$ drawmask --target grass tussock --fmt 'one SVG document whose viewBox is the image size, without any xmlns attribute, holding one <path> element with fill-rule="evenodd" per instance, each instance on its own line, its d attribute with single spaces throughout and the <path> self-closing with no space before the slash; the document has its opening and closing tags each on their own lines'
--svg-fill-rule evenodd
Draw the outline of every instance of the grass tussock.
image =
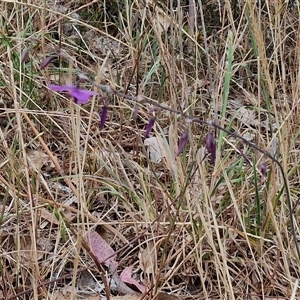
<svg viewBox="0 0 300 300">
<path fill-rule="evenodd" d="M 3 0 L 0 4 L 0 279 L 0 299 L 87 299 L 98 294 L 112 299 L 121 292 L 111 279 L 116 277 L 107 266 L 97 263 L 85 237 L 88 232 L 97 231 L 116 253 L 118 265 L 117 276 L 127 267 L 133 265 L 132 277 L 146 287 L 145 299 L 165 299 L 167 293 L 183 299 L 296 299 L 300 297 L 299 280 L 299 262 L 294 237 L 299 236 L 299 117 L 298 110 L 300 95 L 299 8 L 295 2 L 269 1 L 137 1 L 133 0 L 91 1 L 53 1 L 13 2 Z M 86 105 L 78 105 L 67 94 L 49 90 L 49 84 L 62 85 L 67 83 L 79 84 L 80 88 L 97 92 Z M 183 113 L 205 121 L 210 120 L 267 151 L 280 162 L 288 182 L 288 188 L 278 166 L 270 159 L 237 137 L 183 117 Z M 161 157 L 155 162 L 150 158 L 151 147 L 146 145 L 144 135 L 149 119 L 156 117 L 150 136 L 154 137 Z M 209 133 L 216 143 L 216 161 L 204 143 Z M 179 140 L 188 131 L 188 139 L 182 154 L 177 156 Z M 99 125 L 101 115 L 106 121 L 102 129 Z M 293 208 L 291 221 L 288 200 Z M 107 118 L 103 110 L 104 106 L 108 108 Z"/>
</svg>

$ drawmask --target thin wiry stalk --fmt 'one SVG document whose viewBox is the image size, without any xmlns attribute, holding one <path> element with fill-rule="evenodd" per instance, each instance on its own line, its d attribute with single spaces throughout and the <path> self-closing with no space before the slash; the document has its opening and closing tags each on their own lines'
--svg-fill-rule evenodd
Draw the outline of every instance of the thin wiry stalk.
<svg viewBox="0 0 300 300">
<path fill-rule="evenodd" d="M 240 140 L 252 148 L 263 154 L 276 164 L 279 168 L 283 179 L 286 192 L 287 201 L 292 234 L 295 245 L 297 252 L 298 260 L 300 260 L 300 251 L 296 232 L 294 222 L 293 212 L 288 181 L 283 167 L 279 161 L 272 155 L 267 151 L 263 149 L 256 144 L 249 141 L 242 136 L 223 127 L 212 121 L 206 121 L 195 117 L 161 104 L 151 98 L 140 95 L 136 96 L 132 96 L 118 91 L 114 89 L 110 86 L 104 85 L 98 85 L 91 81 L 90 82 L 105 92 L 109 91 L 109 92 L 129 100 L 133 101 L 142 102 L 144 101 L 153 105 L 163 110 L 169 111 L 186 119 L 192 122 L 208 126 L 212 126 L 217 129 L 231 136 Z"/>
</svg>

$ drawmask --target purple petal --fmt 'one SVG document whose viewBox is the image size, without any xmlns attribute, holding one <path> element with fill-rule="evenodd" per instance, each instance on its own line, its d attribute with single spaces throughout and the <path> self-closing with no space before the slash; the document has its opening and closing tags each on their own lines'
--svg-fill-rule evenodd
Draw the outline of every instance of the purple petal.
<svg viewBox="0 0 300 300">
<path fill-rule="evenodd" d="M 66 91 L 70 91 L 71 88 L 72 90 L 72 87 L 70 86 L 63 86 L 51 84 L 50 83 L 49 88 L 54 91 L 59 91 L 61 92 Z"/>
<path fill-rule="evenodd" d="M 99 126 L 101 130 L 104 127 L 106 119 L 107 119 L 108 108 L 107 105 L 104 105 L 104 106 L 101 112 L 100 117 L 100 122 Z"/>
<path fill-rule="evenodd" d="M 185 131 L 181 138 L 179 143 L 178 148 L 177 156 L 181 155 L 183 151 L 185 146 L 188 139 L 188 131 Z"/>
<path fill-rule="evenodd" d="M 69 83 L 68 84 L 60 86 L 61 85 L 52 85 L 54 84 L 49 85 L 49 88 L 54 91 L 65 92 L 63 91 L 68 91 L 71 97 L 75 98 L 77 104 L 84 104 L 88 102 L 90 97 L 91 97 L 97 94 L 97 93 L 92 91 L 81 89 Z"/>
<path fill-rule="evenodd" d="M 70 88 L 70 92 L 69 93 L 72 97 L 76 99 L 76 103 L 79 104 L 84 104 L 88 102 L 90 97 L 91 97 L 97 94 L 97 93 L 92 91 L 76 88 L 78 87 L 72 87 L 74 88 Z"/>
<path fill-rule="evenodd" d="M 155 117 L 152 117 L 149 121 L 146 127 L 146 129 L 144 135 L 145 138 L 148 138 L 149 134 L 153 127 L 155 122 Z"/>
</svg>

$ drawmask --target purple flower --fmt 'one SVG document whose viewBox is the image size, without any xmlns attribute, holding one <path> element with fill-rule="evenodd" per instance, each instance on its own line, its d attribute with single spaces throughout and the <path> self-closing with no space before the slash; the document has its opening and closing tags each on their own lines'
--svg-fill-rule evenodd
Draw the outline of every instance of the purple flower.
<svg viewBox="0 0 300 300">
<path fill-rule="evenodd" d="M 181 155 L 181 154 L 183 151 L 188 139 L 188 131 L 185 131 L 181 138 L 179 143 L 178 148 L 177 156 Z"/>
<path fill-rule="evenodd" d="M 155 117 L 152 117 L 149 121 L 146 127 L 146 129 L 144 135 L 145 138 L 148 138 L 149 134 L 153 127 L 155 122 Z"/>
<path fill-rule="evenodd" d="M 211 157 L 211 163 L 214 164 L 216 159 L 216 143 L 212 134 L 209 132 L 206 137 L 205 142 L 205 146 L 208 152 L 210 153 Z"/>
<path fill-rule="evenodd" d="M 49 84 L 49 88 L 54 91 L 64 92 L 65 91 L 69 92 L 69 95 L 73 97 L 76 101 L 74 101 L 78 104 L 86 104 L 89 100 L 89 98 L 98 94 L 95 92 L 91 91 L 78 88 L 78 87 L 71 84 L 64 85 L 60 86 L 61 85 L 55 85 L 51 84 L 50 86 Z"/>
<path fill-rule="evenodd" d="M 104 127 L 106 119 L 107 119 L 108 108 L 107 105 L 104 105 L 104 106 L 101 112 L 100 117 L 100 122 L 99 126 L 101 130 Z"/>
</svg>

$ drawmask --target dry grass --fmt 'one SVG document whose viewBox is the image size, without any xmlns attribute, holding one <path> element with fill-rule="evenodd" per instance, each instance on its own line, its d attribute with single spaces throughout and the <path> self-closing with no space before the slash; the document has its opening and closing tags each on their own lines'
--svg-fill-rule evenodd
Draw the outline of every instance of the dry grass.
<svg viewBox="0 0 300 300">
<path fill-rule="evenodd" d="M 299 125 L 298 104 L 300 98 L 299 7 L 293 2 L 288 6 L 282 1 L 267 1 L 261 7 L 254 1 L 200 2 L 192 1 L 196 11 L 194 20 L 186 1 L 70 1 L 66 4 L 38 0 L 31 3 L 3 0 L 0 4 L 0 86 L 1 90 L 0 131 L 0 213 L 1 227 L 0 266 L 1 272 L 0 299 L 85 299 L 100 292 L 104 297 L 103 275 L 109 283 L 112 274 L 107 271 L 101 275 L 82 239 L 88 231 L 97 230 L 117 252 L 119 271 L 134 263 L 134 276 L 146 286 L 148 299 L 165 299 L 158 292 L 165 292 L 179 296 L 183 299 L 296 299 L 300 298 L 299 277 L 299 263 L 291 229 L 286 192 L 278 166 L 248 145 L 225 133 L 189 121 L 177 114 L 157 108 L 146 101 L 138 102 L 138 118 L 134 118 L 137 103 L 115 94 L 106 94 L 81 79 L 81 87 L 100 92 L 88 104 L 79 106 L 66 96 L 49 90 L 48 85 L 75 81 L 79 71 L 89 76 L 96 84 L 109 85 L 131 96 L 143 95 L 175 110 L 185 112 L 202 120 L 210 119 L 275 155 L 282 165 L 288 180 L 297 236 L 299 216 Z M 153 114 L 157 119 L 152 134 L 158 138 L 164 157 L 160 163 L 152 163 L 143 142 L 144 129 Z M 215 133 L 218 144 L 217 158 L 214 166 L 207 155 L 203 142 L 208 131 Z M 180 157 L 176 156 L 179 138 L 186 129 L 190 132 L 188 145 Z M 108 103 L 109 113 L 105 128 L 99 129 L 99 115 L 104 103 Z M 46 56 L 55 54 L 58 48 L 61 55 L 44 69 L 39 66 Z M 267 164 L 268 176 L 262 180 L 258 169 L 263 162 Z M 22 64 L 20 60 L 23 49 L 30 49 L 29 58 Z M 239 149 L 250 159 L 251 165 L 246 163 Z"/>
</svg>

